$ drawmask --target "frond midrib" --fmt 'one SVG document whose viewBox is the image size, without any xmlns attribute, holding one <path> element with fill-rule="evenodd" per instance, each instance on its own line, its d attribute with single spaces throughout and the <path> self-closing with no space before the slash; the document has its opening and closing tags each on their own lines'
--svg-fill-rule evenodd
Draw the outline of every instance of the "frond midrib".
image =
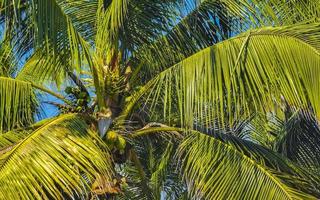
<svg viewBox="0 0 320 200">
<path fill-rule="evenodd" d="M 296 37 L 292 35 L 286 35 L 282 34 L 270 33 L 262 32 L 264 33 L 254 32 L 250 32 L 250 37 L 255 37 L 266 36 L 270 36 L 282 38 L 289 38 L 294 40 L 298 43 L 300 43 L 304 45 L 309 47 L 310 48 L 319 56 L 320 56 L 320 50 L 319 50 L 312 45 L 310 44 L 298 37 Z M 244 36 L 240 36 L 236 38 L 232 38 L 228 41 L 233 40 L 240 38 L 245 38 L 247 37 L 245 34 Z"/>
<path fill-rule="evenodd" d="M 196 56 L 204 51 L 207 51 L 215 47 L 220 46 L 235 40 L 244 39 L 248 37 L 248 34 L 250 34 L 250 39 L 261 36 L 270 36 L 282 38 L 289 38 L 293 39 L 299 43 L 303 43 L 302 44 L 307 46 L 315 52 L 315 54 L 320 56 L 320 51 L 319 51 L 314 47 L 310 44 L 299 38 L 292 35 L 284 35 L 280 33 L 276 32 L 274 33 L 270 33 L 260 32 L 268 29 L 270 29 L 270 27 L 264 27 L 266 28 L 252 30 L 246 33 L 240 35 L 233 38 L 228 39 L 218 43 L 212 46 L 207 47 L 192 55 L 184 59 L 172 66 L 166 69 L 159 73 L 159 74 L 149 81 L 149 82 L 153 80 L 154 79 L 156 79 L 167 72 L 168 71 L 172 70 L 181 64 L 181 63 L 186 61 Z M 274 31 L 278 30 L 280 29 L 272 28 Z"/>
<path fill-rule="evenodd" d="M 154 77 L 148 81 L 145 85 L 149 85 L 148 86 L 147 88 L 144 87 L 132 95 L 133 96 L 137 95 L 138 96 L 140 96 L 151 88 L 157 81 L 160 78 L 170 71 L 174 70 L 176 68 L 181 67 L 182 62 L 186 62 L 191 59 L 204 52 L 205 51 L 210 51 L 214 48 L 224 45 L 232 41 L 239 40 L 243 40 L 248 37 L 248 33 L 249 35 L 251 40 L 256 37 L 261 37 L 265 36 L 283 38 L 288 38 L 292 39 L 298 43 L 302 44 L 306 46 L 312 50 L 315 54 L 320 56 L 320 52 L 313 46 L 300 38 L 299 39 L 299 34 L 294 35 L 290 35 L 293 31 L 294 30 L 289 30 L 289 34 L 284 34 L 280 31 L 292 27 L 297 27 L 295 26 L 288 26 L 283 28 L 279 28 L 267 27 L 259 29 L 251 30 L 247 32 L 216 44 L 203 49 L 192 55 L 184 59 L 170 67 L 164 70 Z M 122 112 L 126 115 L 127 115 L 129 111 L 137 100 L 140 98 L 138 97 L 139 98 L 135 99 L 129 103 L 129 107 L 131 108 L 126 109 L 126 112 Z M 313 23 L 319 25 L 320 25 L 320 23 Z M 275 32 L 269 32 L 273 30 Z M 267 33 L 268 29 L 270 31 Z"/>
<path fill-rule="evenodd" d="M 14 78 L 0 76 L 0 81 L 2 79 L 3 80 L 12 81 L 24 84 L 27 84 L 31 86 L 31 83 L 29 82 L 17 79 L 12 79 Z"/>
<path fill-rule="evenodd" d="M 192 55 L 184 59 L 172 66 L 160 72 L 158 76 L 155 77 L 157 77 L 166 72 L 171 70 L 183 62 L 188 60 L 204 51 L 206 51 L 218 46 L 220 46 L 235 40 L 243 39 L 247 38 L 249 33 L 250 33 L 250 39 L 261 36 L 270 36 L 282 38 L 288 38 L 293 39 L 299 43 L 301 43 L 307 46 L 314 51 L 315 51 L 316 54 L 320 56 L 320 51 L 319 51 L 314 47 L 310 44 L 303 40 L 295 36 L 291 35 L 286 35 L 279 33 L 269 33 L 261 32 L 266 30 L 269 28 L 270 30 L 270 27 L 266 27 L 262 29 L 255 29 L 240 35 L 223 41 L 216 44 L 212 46 L 207 47 Z M 280 29 L 272 28 L 274 31 L 278 30 Z"/>
<path fill-rule="evenodd" d="M 66 115 L 58 117 L 47 124 L 40 127 L 34 131 L 33 130 L 33 134 L 31 134 L 22 140 L 12 149 L 8 152 L 3 155 L 4 157 L 5 155 L 5 160 L 0 167 L 0 172 L 4 169 L 7 163 L 8 162 L 9 162 L 11 157 L 14 156 L 17 151 L 19 151 L 19 148 L 24 146 L 28 141 L 33 139 L 34 138 L 35 138 L 43 133 L 41 130 L 44 130 L 50 126 L 55 124 L 59 122 L 67 119 L 76 116 L 76 114 L 66 114 Z M 2 174 L 1 172 L 0 174 Z M 10 155 L 7 155 L 8 154 Z"/>
<path fill-rule="evenodd" d="M 211 137 L 200 132 L 194 130 L 190 132 L 203 135 L 206 137 L 210 137 L 210 139 L 212 139 L 216 142 L 233 152 L 241 158 L 248 161 L 249 162 L 259 170 L 272 180 L 286 195 L 289 199 L 293 200 L 293 199 L 286 189 L 288 187 L 282 183 L 277 177 L 275 177 L 261 165 L 254 160 L 239 151 L 231 145 L 221 141 L 213 137 Z"/>
</svg>

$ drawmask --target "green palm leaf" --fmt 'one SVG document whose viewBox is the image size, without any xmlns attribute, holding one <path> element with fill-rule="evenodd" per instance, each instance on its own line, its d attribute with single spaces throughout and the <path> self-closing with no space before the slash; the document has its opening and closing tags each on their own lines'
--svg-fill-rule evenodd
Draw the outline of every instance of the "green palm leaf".
<svg viewBox="0 0 320 200">
<path fill-rule="evenodd" d="M 180 111 L 180 117 L 185 125 L 193 126 L 195 119 L 209 127 L 216 126 L 212 122 L 218 117 L 220 121 L 220 125 L 224 125 L 227 121 L 231 122 L 236 119 L 246 118 L 256 112 L 265 113 L 278 110 L 283 99 L 292 106 L 303 108 L 307 108 L 309 101 L 320 119 L 320 108 L 318 102 L 320 91 L 320 84 L 318 79 L 314 78 L 314 74 L 319 74 L 320 56 L 320 23 L 312 23 L 278 28 L 265 28 L 254 30 L 205 49 L 193 55 L 174 66 L 164 71 L 152 80 L 153 84 L 149 97 L 145 102 L 151 100 L 151 108 L 162 102 L 164 113 L 169 117 L 173 111 L 171 105 L 177 105 Z M 172 81 L 176 84 L 168 84 Z"/>
<path fill-rule="evenodd" d="M 71 71 L 76 70 L 80 72 L 81 67 L 89 62 L 89 66 L 94 66 L 90 64 L 91 60 L 89 53 L 89 45 L 86 41 L 92 38 L 94 32 L 93 23 L 97 7 L 97 2 L 88 2 L 83 0 L 79 0 L 71 2 L 67 1 L 53 0 L 47 1 L 32 0 L 28 1 L 19 1 L 6 8 L 11 11 L 0 13 L 7 17 L 5 22 L 8 24 L 12 23 L 12 27 L 23 27 L 23 22 L 26 28 L 22 30 L 28 32 L 20 35 L 13 32 L 11 37 L 15 40 L 14 45 L 18 51 L 27 52 L 31 50 L 36 53 L 31 58 L 32 64 L 28 64 L 22 71 L 21 77 L 26 77 L 33 76 L 33 82 L 46 80 L 55 81 L 61 83 L 66 74 L 66 71 Z M 26 16 L 24 21 L 18 20 L 14 17 L 8 16 L 13 11 Z M 78 18 L 74 17 L 79 15 L 86 16 L 85 20 L 91 23 L 80 23 Z M 2 1 L 2 5 L 10 4 L 11 1 Z M 80 6 L 85 2 L 87 7 Z"/>
<path fill-rule="evenodd" d="M 184 17 L 167 33 L 158 38 L 150 44 L 145 42 L 143 46 L 136 50 L 133 58 L 134 62 L 140 62 L 145 64 L 144 73 L 156 74 L 163 69 L 180 61 L 202 49 L 217 43 L 232 36 L 252 28 L 274 25 L 288 25 L 307 20 L 311 20 L 315 17 L 320 4 L 319 0 L 305 2 L 305 1 L 286 2 L 277 0 L 265 1 L 255 1 L 242 0 L 238 1 L 228 0 L 194 0 L 195 6 L 192 7 L 190 12 Z"/>
<path fill-rule="evenodd" d="M 319 161 L 317 139 L 320 114 L 320 66 L 320 0 L 111 0 L 1 0 L 0 5 L 0 23 L 4 28 L 4 41 L 0 46 L 0 167 L 0 199 L 93 199 L 98 197 L 132 199 L 312 199 L 320 198 Z M 82 114 L 65 114 L 37 124 L 33 124 L 38 105 L 35 99 L 35 89 L 45 92 L 63 101 L 65 105 L 55 101 L 50 103 L 57 106 L 60 112 L 78 112 Z M 285 122 L 286 129 L 282 130 L 279 123 L 270 118 L 287 114 L 287 106 L 294 112 L 302 110 L 316 115 L 314 120 L 306 122 L 299 118 Z M 107 142 L 110 146 L 111 151 L 96 133 L 98 120 L 100 129 L 107 129 Z M 42 86 L 55 81 L 54 90 L 59 89 L 60 84 L 67 84 L 67 89 L 56 93 Z M 111 124 L 106 127 L 101 123 L 107 119 Z M 135 108 L 141 109 L 128 118 Z M 179 161 L 174 157 L 177 148 Z M 68 83 L 68 75 L 73 83 Z M 185 132 L 183 136 L 175 132 Z M 264 27 L 285 25 L 281 27 Z"/>
<path fill-rule="evenodd" d="M 35 96 L 31 84 L 23 81 L 15 80 L 10 78 L 0 77 L 0 132 L 5 131 L 12 130 L 10 129 L 16 128 L 23 127 L 32 123 L 33 121 L 33 115 L 35 111 L 36 105 Z"/>
<path fill-rule="evenodd" d="M 39 128 L 33 132 L 27 137 L 20 142 L 11 150 L 0 157 L 0 195 L 1 199 L 10 197 L 10 199 L 48 199 L 52 198 L 59 199 L 63 198 L 63 193 L 69 196 L 86 196 L 90 192 L 89 185 L 100 175 L 107 177 L 111 179 L 112 172 L 110 158 L 106 148 L 100 140 L 98 136 L 92 132 L 86 124 L 86 121 L 80 116 L 73 114 L 69 114 L 60 116 Z M 16 184 L 17 180 L 21 184 Z"/>
<path fill-rule="evenodd" d="M 97 50 L 100 51 L 108 51 L 113 47 L 114 49 L 117 44 L 119 35 L 119 31 L 123 24 L 127 14 L 128 10 L 128 8 L 129 0 L 110 1 L 109 5 L 106 6 L 103 0 L 99 0 L 99 7 L 97 19 L 98 26 L 96 38 Z"/>
<path fill-rule="evenodd" d="M 16 67 L 17 61 L 15 58 L 15 56 L 12 48 L 10 44 L 9 45 L 9 40 L 5 40 L 0 43 L 0 76 L 8 77 L 12 77 L 16 71 Z"/>
<path fill-rule="evenodd" d="M 10 149 L 10 147 L 11 147 L 19 141 L 21 140 L 30 134 L 30 131 L 20 130 L 22 131 L 11 131 L 4 133 L 3 132 L 0 136 L 0 151 L 6 151 L 6 149 Z"/>
<path fill-rule="evenodd" d="M 196 132 L 192 132 L 179 147 L 179 154 L 183 169 L 182 173 L 186 181 L 188 190 L 191 198 L 198 199 L 265 199 L 317 199 L 301 191 L 298 187 L 313 188 L 312 184 L 308 183 L 309 180 L 293 175 L 289 175 L 280 171 L 282 169 L 287 169 L 293 168 L 281 159 L 279 160 L 277 155 L 269 151 L 269 155 L 265 154 L 269 159 L 277 162 L 277 160 L 281 162 L 280 169 L 268 167 L 266 163 L 260 158 L 256 159 L 254 155 L 257 153 L 256 148 L 251 149 L 250 154 L 240 150 L 245 147 L 239 139 L 237 143 L 229 143 L 228 140 L 219 140 L 213 137 Z"/>
<path fill-rule="evenodd" d="M 288 111 L 288 119 L 282 123 L 282 127 L 281 131 L 279 135 L 274 142 L 275 150 L 286 156 L 288 158 L 296 162 L 300 165 L 307 168 L 307 169 L 314 170 L 319 172 L 320 166 L 320 156 L 319 158 L 320 150 L 319 142 L 320 130 L 319 125 L 316 119 L 312 116 L 306 113 L 300 112 L 292 114 Z"/>
<path fill-rule="evenodd" d="M 48 118 L 50 119 L 45 119 L 33 124 L 32 125 L 28 127 L 24 127 L 19 129 L 16 129 L 3 133 L 0 134 L 0 150 L 2 153 L 7 151 L 9 149 L 28 136 L 34 131 L 46 123 L 53 120 L 54 119 Z"/>
</svg>

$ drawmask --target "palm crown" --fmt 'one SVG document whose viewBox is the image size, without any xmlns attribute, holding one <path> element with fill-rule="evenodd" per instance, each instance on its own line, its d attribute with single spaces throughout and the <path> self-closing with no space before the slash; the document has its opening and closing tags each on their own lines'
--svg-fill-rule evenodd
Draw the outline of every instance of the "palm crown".
<svg viewBox="0 0 320 200">
<path fill-rule="evenodd" d="M 296 0 L 292 1 L 268 0 L 75 0 L 2 0 L 0 15 L 3 36 L 0 52 L 0 199 L 93 199 L 97 198 L 132 199 L 315 199 L 320 197 L 320 156 L 320 129 L 318 123 L 320 116 L 320 80 L 320 0 Z M 60 113 L 56 116 L 42 120 L 43 104 L 55 105 Z M 52 95 L 53 100 L 47 102 L 42 94 Z"/>
</svg>

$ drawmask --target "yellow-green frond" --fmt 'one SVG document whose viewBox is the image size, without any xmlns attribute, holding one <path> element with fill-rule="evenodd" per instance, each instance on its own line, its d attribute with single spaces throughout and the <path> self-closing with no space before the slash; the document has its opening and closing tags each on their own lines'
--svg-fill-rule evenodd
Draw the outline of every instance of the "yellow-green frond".
<svg viewBox="0 0 320 200">
<path fill-rule="evenodd" d="M 54 119 L 48 118 L 50 119 L 45 119 L 35 123 L 28 127 L 24 127 L 22 128 L 16 129 L 3 133 L 0 134 L 0 154 L 6 152 L 19 142 L 25 138 L 32 133 L 32 132 L 46 123 Z"/>
<path fill-rule="evenodd" d="M 286 103 L 294 107 L 309 109 L 309 101 L 320 119 L 320 106 L 318 102 L 320 95 L 320 81 L 317 77 L 320 73 L 320 23 L 312 23 L 278 28 L 264 28 L 250 31 L 237 37 L 230 39 L 208 48 L 202 50 L 165 71 L 155 78 L 157 82 L 151 90 L 149 97 L 145 102 L 151 102 L 151 106 L 163 105 L 164 115 L 169 116 L 174 111 L 170 110 L 175 106 L 180 110 L 180 116 L 183 124 L 191 126 L 198 121 L 208 127 L 214 127 L 213 120 L 219 118 L 220 125 L 233 120 L 249 116 L 256 112 L 273 112 Z"/>
<path fill-rule="evenodd" d="M 14 145 L 15 144 L 19 141 L 26 137 L 30 132 L 31 131 L 22 130 L 20 131 L 11 131 L 4 133 L 0 134 L 0 153 L 3 149 L 4 150 L 9 147 Z"/>
<path fill-rule="evenodd" d="M 98 54 L 103 53 L 99 56 L 107 56 L 107 63 L 110 62 L 111 58 L 109 54 L 111 53 L 110 51 L 117 47 L 118 43 L 120 29 L 122 26 L 126 17 L 128 10 L 128 6 L 129 0 L 125 0 L 109 1 L 111 3 L 106 3 L 106 1 L 100 0 L 99 3 L 99 9 L 97 15 L 97 32 L 95 40 L 96 40 L 97 50 Z"/>
<path fill-rule="evenodd" d="M 26 126 L 33 122 L 33 114 L 35 110 L 36 101 L 35 100 L 35 96 L 32 87 L 30 83 L 16 80 L 10 78 L 0 77 L 0 132 L 7 131 L 12 129 Z"/>
<path fill-rule="evenodd" d="M 255 159 L 255 157 L 248 155 L 241 151 L 236 147 L 241 145 L 240 143 L 230 144 L 204 134 L 193 132 L 182 142 L 179 148 L 180 161 L 182 162 L 183 170 L 181 170 L 187 185 L 189 196 L 193 199 L 242 199 L 246 200 L 255 199 L 276 199 L 289 200 L 298 199 L 303 200 L 316 198 L 303 192 L 297 188 L 301 186 L 311 187 L 313 186 L 306 186 L 308 180 L 304 180 L 298 176 L 290 175 L 277 170 L 267 167 L 268 163 L 264 163 L 262 158 Z M 253 156 L 257 150 L 253 148 L 252 152 Z"/>
<path fill-rule="evenodd" d="M 16 145 L 8 152 L 4 154 L 0 157 L 0 199 L 62 199 L 67 196 L 76 198 L 87 197 L 90 192 L 90 186 L 98 176 L 102 176 L 110 178 L 113 173 L 111 166 L 111 160 L 107 149 L 96 134 L 91 131 L 83 118 L 75 114 L 69 114 L 67 115 L 62 115 L 40 127 Z"/>
</svg>

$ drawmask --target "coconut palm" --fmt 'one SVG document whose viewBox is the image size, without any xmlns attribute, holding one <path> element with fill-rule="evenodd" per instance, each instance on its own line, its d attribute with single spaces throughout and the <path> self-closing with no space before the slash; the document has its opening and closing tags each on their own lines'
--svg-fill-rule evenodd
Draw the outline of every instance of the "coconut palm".
<svg viewBox="0 0 320 200">
<path fill-rule="evenodd" d="M 98 0 L 1 0 L 0 21 L 3 27 L 0 57 L 0 199 L 316 199 L 320 197 L 319 156 L 320 82 L 320 0 L 280 1 L 276 0 Z M 48 104 L 57 108 L 58 114 L 53 117 L 43 117 Z"/>
</svg>

